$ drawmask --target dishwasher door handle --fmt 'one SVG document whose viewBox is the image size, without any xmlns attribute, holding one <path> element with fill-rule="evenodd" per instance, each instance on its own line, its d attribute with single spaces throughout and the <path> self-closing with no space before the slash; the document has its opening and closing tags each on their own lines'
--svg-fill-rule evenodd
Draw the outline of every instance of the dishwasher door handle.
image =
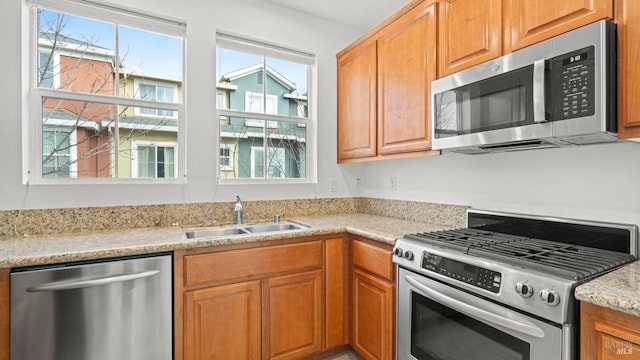
<svg viewBox="0 0 640 360">
<path fill-rule="evenodd" d="M 150 270 L 137 273 L 119 275 L 86 280 L 58 282 L 54 282 L 33 286 L 26 289 L 27 292 L 33 292 L 56 291 L 76 289 L 105 285 L 119 282 L 123 282 L 143 278 L 154 276 L 161 272 L 157 270 Z"/>
</svg>

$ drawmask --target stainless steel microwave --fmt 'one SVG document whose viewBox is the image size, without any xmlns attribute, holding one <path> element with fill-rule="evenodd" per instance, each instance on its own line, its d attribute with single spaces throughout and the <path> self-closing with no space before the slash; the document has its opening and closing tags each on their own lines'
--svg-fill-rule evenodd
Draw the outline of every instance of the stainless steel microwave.
<svg viewBox="0 0 640 360">
<path fill-rule="evenodd" d="M 616 98 L 616 37 L 615 24 L 606 20 L 602 20 L 495 59 L 433 81 L 431 87 L 431 116 L 432 146 L 434 150 L 449 150 L 470 154 L 599 143 L 617 141 Z"/>
</svg>

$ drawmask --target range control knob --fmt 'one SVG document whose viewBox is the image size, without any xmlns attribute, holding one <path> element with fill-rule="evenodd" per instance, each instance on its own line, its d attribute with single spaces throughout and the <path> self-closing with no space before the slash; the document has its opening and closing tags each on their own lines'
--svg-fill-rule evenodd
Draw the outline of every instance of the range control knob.
<svg viewBox="0 0 640 360">
<path fill-rule="evenodd" d="M 404 251 L 400 248 L 397 247 L 393 249 L 393 254 L 400 257 L 404 257 Z"/>
<path fill-rule="evenodd" d="M 518 294 L 522 296 L 527 298 L 532 296 L 534 292 L 534 291 L 533 287 L 529 284 L 525 282 L 520 282 L 516 284 L 515 288 Z"/>
<path fill-rule="evenodd" d="M 404 252 L 404 258 L 408 260 L 413 260 L 414 258 L 414 253 L 413 255 L 412 251 L 408 250 Z"/>
<path fill-rule="evenodd" d="M 558 293 L 554 290 L 550 289 L 542 289 L 540 293 L 541 298 L 547 305 L 554 306 L 558 305 L 560 301 L 560 297 Z"/>
</svg>

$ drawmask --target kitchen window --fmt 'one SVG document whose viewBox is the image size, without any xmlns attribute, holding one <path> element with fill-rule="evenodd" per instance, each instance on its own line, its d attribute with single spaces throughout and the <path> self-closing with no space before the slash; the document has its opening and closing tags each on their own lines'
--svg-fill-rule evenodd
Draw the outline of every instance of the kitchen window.
<svg viewBox="0 0 640 360">
<path fill-rule="evenodd" d="M 30 8 L 31 30 L 24 35 L 29 38 L 30 53 L 35 57 L 30 74 L 30 106 L 27 112 L 25 138 L 31 140 L 24 152 L 25 162 L 24 182 L 32 183 L 68 183 L 108 181 L 138 181 L 133 179 L 161 179 L 178 183 L 185 171 L 180 149 L 184 147 L 184 54 L 185 24 L 179 21 L 160 18 L 96 3 L 77 0 L 26 0 Z M 143 142 L 151 144 L 172 143 L 170 147 L 135 147 Z"/>
<path fill-rule="evenodd" d="M 284 48 L 280 46 L 217 32 L 216 65 L 216 81 L 220 152 L 218 178 L 231 181 L 270 182 L 280 181 L 315 182 L 315 132 L 313 106 L 315 56 L 308 53 Z"/>
</svg>

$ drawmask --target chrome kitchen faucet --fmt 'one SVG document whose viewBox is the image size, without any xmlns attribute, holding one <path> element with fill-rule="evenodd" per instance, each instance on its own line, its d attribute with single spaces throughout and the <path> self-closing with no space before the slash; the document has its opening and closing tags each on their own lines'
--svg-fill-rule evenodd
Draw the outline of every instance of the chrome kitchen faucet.
<svg viewBox="0 0 640 360">
<path fill-rule="evenodd" d="M 236 194 L 236 202 L 234 210 L 236 213 L 236 224 L 243 224 L 243 220 L 242 215 L 243 208 L 241 199 L 238 194 L 237 196 Z"/>
</svg>

